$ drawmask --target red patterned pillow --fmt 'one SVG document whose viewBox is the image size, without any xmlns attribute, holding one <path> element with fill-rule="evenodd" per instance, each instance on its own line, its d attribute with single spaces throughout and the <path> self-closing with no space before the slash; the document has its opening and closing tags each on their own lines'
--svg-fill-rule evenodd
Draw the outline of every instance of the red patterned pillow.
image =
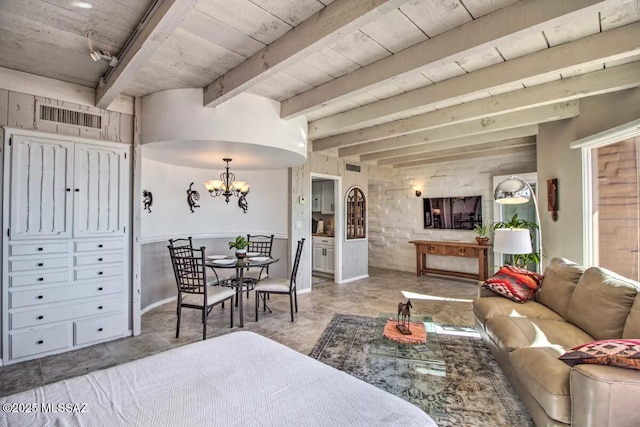
<svg viewBox="0 0 640 427">
<path fill-rule="evenodd" d="M 507 265 L 502 267 L 499 271 L 485 281 L 483 287 L 489 289 L 514 301 L 523 303 L 530 299 L 539 289 L 541 285 L 543 276 L 531 271 L 513 266 Z"/>
<path fill-rule="evenodd" d="M 612 339 L 591 342 L 581 345 L 572 349 L 558 358 L 571 367 L 577 364 L 592 364 L 607 365 L 640 370 L 640 340 L 636 339 Z"/>
</svg>

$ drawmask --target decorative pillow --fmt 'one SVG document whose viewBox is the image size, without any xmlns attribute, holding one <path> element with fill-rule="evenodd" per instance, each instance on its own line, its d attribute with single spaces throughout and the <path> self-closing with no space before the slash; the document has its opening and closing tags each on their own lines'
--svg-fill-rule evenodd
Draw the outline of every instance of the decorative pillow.
<svg viewBox="0 0 640 427">
<path fill-rule="evenodd" d="M 590 342 L 574 348 L 558 358 L 571 367 L 579 364 L 592 364 L 607 365 L 640 370 L 640 340 L 636 339 L 610 339 Z"/>
<path fill-rule="evenodd" d="M 533 297 L 540 287 L 542 282 L 543 276 L 531 271 L 513 266 L 505 265 L 499 271 L 484 282 L 483 287 L 491 290 L 514 301 L 523 303 Z"/>
</svg>

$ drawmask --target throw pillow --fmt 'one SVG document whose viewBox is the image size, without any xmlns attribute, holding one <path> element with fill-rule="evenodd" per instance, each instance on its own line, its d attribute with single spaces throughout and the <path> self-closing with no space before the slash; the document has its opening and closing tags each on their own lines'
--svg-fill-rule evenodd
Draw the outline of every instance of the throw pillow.
<svg viewBox="0 0 640 427">
<path fill-rule="evenodd" d="M 532 298 L 541 286 L 543 276 L 531 271 L 513 266 L 507 265 L 502 267 L 499 271 L 484 282 L 483 287 L 491 290 L 514 301 L 523 303 Z"/>
<path fill-rule="evenodd" d="M 608 340 L 601 340 L 587 343 L 574 348 L 558 358 L 571 367 L 577 364 L 592 364 L 607 365 L 640 370 L 640 340 L 636 339 L 612 339 Z"/>
</svg>

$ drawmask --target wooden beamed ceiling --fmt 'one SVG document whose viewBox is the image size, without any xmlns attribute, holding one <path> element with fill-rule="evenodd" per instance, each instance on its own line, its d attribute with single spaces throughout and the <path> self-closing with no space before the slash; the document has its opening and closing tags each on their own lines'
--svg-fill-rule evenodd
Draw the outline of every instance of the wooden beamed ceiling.
<svg viewBox="0 0 640 427">
<path fill-rule="evenodd" d="M 0 48 L 0 66 L 95 88 L 97 107 L 105 108 L 120 95 L 143 96 L 171 88 L 203 88 L 203 106 L 216 107 L 239 93 L 248 92 L 280 101 L 282 118 L 305 115 L 309 123 L 310 150 L 382 166 L 402 167 L 493 155 L 506 150 L 529 153 L 534 149 L 539 124 L 580 115 L 581 99 L 640 86 L 640 8 L 637 0 L 366 0 L 133 0 L 125 7 L 120 0 L 96 0 L 94 9 L 76 9 L 71 2 L 44 2 L 25 0 L 18 2 L 0 2 L 0 29 L 4 36 Z M 115 67 L 90 61 L 88 54 L 93 47 L 108 50 L 120 60 Z"/>
</svg>

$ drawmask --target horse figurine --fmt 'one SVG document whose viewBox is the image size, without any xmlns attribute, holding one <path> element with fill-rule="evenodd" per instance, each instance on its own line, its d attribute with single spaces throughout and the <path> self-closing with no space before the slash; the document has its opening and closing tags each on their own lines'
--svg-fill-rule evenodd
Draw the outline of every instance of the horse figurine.
<svg viewBox="0 0 640 427">
<path fill-rule="evenodd" d="M 409 298 L 408 301 L 405 303 L 400 302 L 398 305 L 398 323 L 397 328 L 404 334 L 411 334 L 409 329 L 410 317 L 410 310 L 413 306 Z M 402 322 L 400 319 L 402 314 Z"/>
</svg>

